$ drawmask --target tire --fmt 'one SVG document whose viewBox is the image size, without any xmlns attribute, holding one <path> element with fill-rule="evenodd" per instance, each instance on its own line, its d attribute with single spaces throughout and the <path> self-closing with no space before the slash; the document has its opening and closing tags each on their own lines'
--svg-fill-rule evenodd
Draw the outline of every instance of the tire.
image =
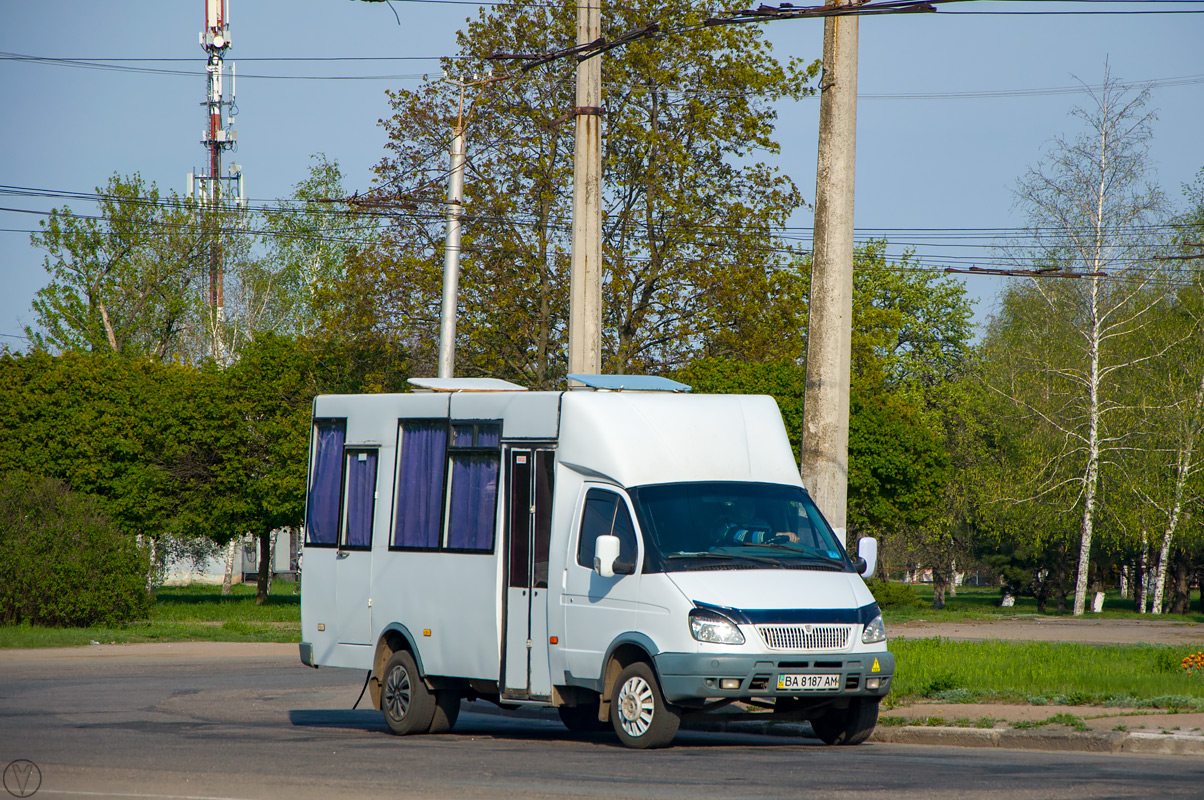
<svg viewBox="0 0 1204 800">
<path fill-rule="evenodd" d="M 422 680 L 413 657 L 408 651 L 400 650 L 393 654 L 385 668 L 381 689 L 381 707 L 390 730 L 399 735 L 425 733 L 430 729 L 435 712 L 436 704 L 435 698 Z"/>
<path fill-rule="evenodd" d="M 569 731 L 578 734 L 593 733 L 604 729 L 607 725 L 598 718 L 600 698 L 595 694 L 590 701 L 573 706 L 562 705 L 556 708 L 562 722 Z"/>
<path fill-rule="evenodd" d="M 611 707 L 611 718 L 613 726 L 622 744 L 630 748 L 641 749 L 665 747 L 671 743 L 680 725 L 680 712 L 666 703 L 652 668 L 646 662 L 636 662 L 624 669 L 620 674 L 613 688 Z"/>
<path fill-rule="evenodd" d="M 457 690 L 439 690 L 434 693 L 435 703 L 433 717 L 427 732 L 433 734 L 440 734 L 450 732 L 455 726 L 460 710 L 461 695 Z"/>
<path fill-rule="evenodd" d="M 870 737 L 876 725 L 879 709 L 879 697 L 857 697 L 851 700 L 848 709 L 832 709 L 822 716 L 811 720 L 812 727 L 816 735 L 827 745 L 858 745 Z"/>
</svg>

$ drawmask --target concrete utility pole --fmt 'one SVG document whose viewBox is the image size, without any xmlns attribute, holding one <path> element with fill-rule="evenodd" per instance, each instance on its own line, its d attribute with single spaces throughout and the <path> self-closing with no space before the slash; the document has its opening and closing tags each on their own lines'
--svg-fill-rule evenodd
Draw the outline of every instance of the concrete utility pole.
<svg viewBox="0 0 1204 800">
<path fill-rule="evenodd" d="M 602 261 L 601 154 L 601 57 L 595 55 L 577 64 L 573 213 L 570 288 L 569 349 L 569 373 L 594 374 L 601 372 L 601 289 Z M 600 0 L 581 0 L 578 6 L 577 45 L 595 42 L 601 35 Z"/>
<path fill-rule="evenodd" d="M 854 197 L 858 19 L 856 15 L 825 17 L 818 152 L 817 179 L 808 334 L 808 342 L 800 472 L 804 483 L 838 535 L 845 537 L 847 525 L 848 441 L 851 361 L 851 337 Z M 838 0 L 828 0 L 828 7 L 859 5 Z"/>
<path fill-rule="evenodd" d="M 438 371 L 438 378 L 449 378 L 454 376 L 455 339 L 458 303 L 458 282 L 460 263 L 461 222 L 460 218 L 463 213 L 463 192 L 465 157 L 463 108 L 464 96 L 464 82 L 460 81 L 460 111 L 452 142 L 448 200 L 446 209 L 447 225 L 445 245 L 445 262 L 443 284 L 441 326 Z"/>
</svg>

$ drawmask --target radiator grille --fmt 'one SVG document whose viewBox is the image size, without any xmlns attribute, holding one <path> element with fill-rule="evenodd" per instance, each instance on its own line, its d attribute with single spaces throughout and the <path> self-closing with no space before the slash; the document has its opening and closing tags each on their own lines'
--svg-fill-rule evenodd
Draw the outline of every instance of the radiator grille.
<svg viewBox="0 0 1204 800">
<path fill-rule="evenodd" d="M 774 650 L 839 651 L 847 649 L 849 645 L 854 626 L 848 625 L 795 625 L 760 625 L 756 626 L 767 648 Z"/>
</svg>

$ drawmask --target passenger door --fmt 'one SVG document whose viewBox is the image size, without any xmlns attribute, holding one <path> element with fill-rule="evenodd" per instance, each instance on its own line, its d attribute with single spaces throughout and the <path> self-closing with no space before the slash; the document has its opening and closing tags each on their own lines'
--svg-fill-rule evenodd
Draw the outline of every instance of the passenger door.
<svg viewBox="0 0 1204 800">
<path fill-rule="evenodd" d="M 344 465 L 340 533 L 335 568 L 335 607 L 339 616 L 337 637 L 340 644 L 371 644 L 371 543 L 375 511 L 378 453 L 375 448 L 359 448 L 347 447 L 344 452 Z"/>
<path fill-rule="evenodd" d="M 508 450 L 507 556 L 502 695 L 512 699 L 545 699 L 551 696 L 548 650 L 547 611 L 549 547 L 553 489 L 554 450 L 548 449 L 516 449 Z"/>
<path fill-rule="evenodd" d="M 609 487 L 587 486 L 577 536 L 570 538 L 573 550 L 567 554 L 566 589 L 563 599 L 565 618 L 565 635 L 562 644 L 567 670 L 575 677 L 590 680 L 600 679 L 605 651 L 619 634 L 635 629 L 635 617 L 638 607 L 638 578 L 642 557 L 626 496 Z M 602 535 L 615 535 L 621 540 L 620 561 L 633 565 L 633 574 L 616 574 L 610 578 L 603 578 L 593 570 L 595 540 Z"/>
</svg>

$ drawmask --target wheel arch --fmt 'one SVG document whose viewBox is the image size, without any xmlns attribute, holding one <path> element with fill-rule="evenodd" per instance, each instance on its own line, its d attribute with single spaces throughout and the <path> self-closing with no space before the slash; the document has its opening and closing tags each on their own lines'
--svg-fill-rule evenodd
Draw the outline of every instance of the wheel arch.
<svg viewBox="0 0 1204 800">
<path fill-rule="evenodd" d="M 381 708 L 381 681 L 386 666 L 396 651 L 403 650 L 410 652 L 418 668 L 420 676 L 425 676 L 421 655 L 408 628 L 400 623 L 391 623 L 383 629 L 378 640 L 373 659 L 372 671 L 369 680 L 369 687 L 374 708 Z"/>
<path fill-rule="evenodd" d="M 608 719 L 610 702 L 613 698 L 615 682 L 621 672 L 632 663 L 642 661 L 648 664 L 659 682 L 660 676 L 656 666 L 654 657 L 660 650 L 649 636 L 639 632 L 628 632 L 617 637 L 608 648 L 604 659 L 601 680 L 601 699 L 599 713 L 600 719 Z"/>
</svg>

